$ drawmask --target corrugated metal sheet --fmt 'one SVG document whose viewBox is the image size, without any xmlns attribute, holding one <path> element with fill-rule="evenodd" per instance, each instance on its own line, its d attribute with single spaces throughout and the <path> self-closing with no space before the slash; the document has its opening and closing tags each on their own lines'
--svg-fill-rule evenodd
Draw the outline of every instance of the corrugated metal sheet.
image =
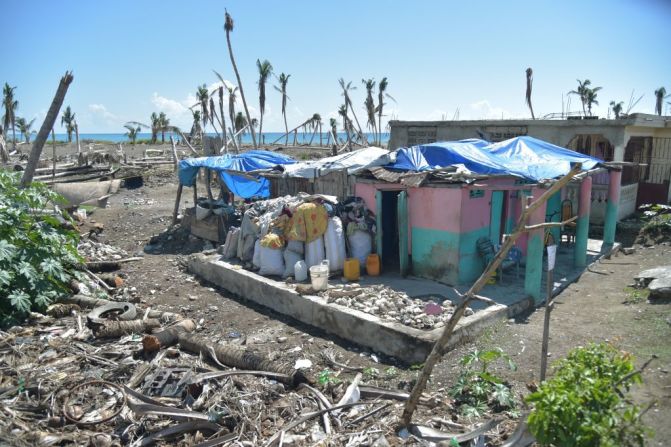
<svg viewBox="0 0 671 447">
<path fill-rule="evenodd" d="M 271 184 L 271 198 L 287 195 L 295 195 L 300 192 L 304 192 L 310 194 L 317 194 L 332 195 L 337 197 L 341 200 L 349 196 L 353 195 L 354 187 L 354 176 L 348 175 L 346 170 L 339 170 L 322 176 L 312 181 L 303 178 L 275 177 L 269 177 Z"/>
</svg>

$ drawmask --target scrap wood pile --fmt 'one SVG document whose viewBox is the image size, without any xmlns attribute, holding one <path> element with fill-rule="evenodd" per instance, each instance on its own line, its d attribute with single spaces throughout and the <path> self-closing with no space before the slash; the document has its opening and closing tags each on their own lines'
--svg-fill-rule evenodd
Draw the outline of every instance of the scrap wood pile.
<svg viewBox="0 0 671 447">
<path fill-rule="evenodd" d="M 396 435 L 394 425 L 407 393 L 363 385 L 361 372 L 349 381 L 330 380 L 316 384 L 301 364 L 290 365 L 234 343 L 218 343 L 194 332 L 199 330 L 194 322 L 174 314 L 136 308 L 130 303 L 113 302 L 79 295 L 50 306 L 44 315 L 33 313 L 29 325 L 14 327 L 0 334 L 0 442 L 12 445 L 193 445 L 204 446 L 227 445 L 397 445 L 401 443 L 420 445 L 455 438 L 462 446 L 479 437 L 499 443 L 512 424 L 496 418 L 474 427 L 435 417 L 426 425 L 413 425 Z M 422 403 L 429 415 L 449 413 L 450 404 L 443 393 L 422 398 Z M 332 354 L 333 367 L 339 365 Z"/>
<path fill-rule="evenodd" d="M 237 258 L 264 276 L 294 277 L 300 282 L 308 278 L 297 273 L 294 268 L 298 263 L 303 264 L 302 272 L 328 259 L 330 272 L 342 272 L 346 257 L 357 258 L 362 266 L 366 264 L 366 258 L 373 250 L 373 236 L 376 230 L 374 219 L 361 198 L 351 197 L 340 204 L 334 196 L 300 194 L 296 196 L 287 196 L 251 203 L 244 212 L 240 228 L 231 228 L 227 235 L 225 243 L 221 250 L 225 259 Z"/>
</svg>

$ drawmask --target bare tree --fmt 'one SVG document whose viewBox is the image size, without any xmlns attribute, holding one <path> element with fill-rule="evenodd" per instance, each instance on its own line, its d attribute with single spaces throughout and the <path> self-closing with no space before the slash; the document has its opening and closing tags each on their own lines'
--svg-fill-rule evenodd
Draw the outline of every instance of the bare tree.
<svg viewBox="0 0 671 447">
<path fill-rule="evenodd" d="M 33 144 L 29 158 L 23 175 L 21 181 L 21 186 L 24 187 L 31 183 L 44 145 L 47 139 L 49 134 L 55 123 L 69 86 L 73 80 L 73 76 L 71 72 L 67 72 L 61 79 L 56 93 L 42 125 Z"/>
<path fill-rule="evenodd" d="M 530 67 L 526 69 L 526 102 L 529 108 L 531 113 L 532 119 L 535 119 L 535 117 L 532 105 L 531 98 L 532 93 L 533 75 L 533 71 Z"/>
</svg>

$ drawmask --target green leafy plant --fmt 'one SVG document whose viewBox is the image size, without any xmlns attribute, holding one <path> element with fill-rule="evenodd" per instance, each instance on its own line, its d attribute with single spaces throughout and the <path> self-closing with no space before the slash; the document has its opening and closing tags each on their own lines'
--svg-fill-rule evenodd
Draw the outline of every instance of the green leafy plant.
<svg viewBox="0 0 671 447">
<path fill-rule="evenodd" d="M 42 183 L 33 183 L 26 188 L 19 188 L 19 174 L 0 170 L 0 326 L 5 326 L 14 322 L 32 310 L 42 310 L 60 295 L 68 291 L 68 284 L 77 274 L 75 267 L 82 262 L 77 250 L 78 234 L 65 228 L 52 212 L 52 207 L 64 200 Z"/>
<path fill-rule="evenodd" d="M 627 295 L 627 297 L 623 303 L 626 304 L 637 304 L 643 302 L 647 300 L 650 292 L 649 289 L 639 289 L 631 287 L 626 287 L 624 290 Z"/>
<path fill-rule="evenodd" d="M 327 369 L 324 369 L 319 373 L 318 378 L 318 383 L 323 386 L 326 386 L 330 384 L 336 384 L 340 383 L 340 379 L 339 379 L 335 376 L 333 372 Z"/>
<path fill-rule="evenodd" d="M 538 391 L 528 396 L 526 400 L 534 405 L 528 421 L 531 432 L 541 444 L 551 444 L 557 447 L 572 446 L 644 446 L 647 430 L 640 420 L 641 413 L 640 408 L 625 399 L 625 394 L 632 384 L 641 382 L 640 374 L 634 371 L 632 355 L 619 351 L 611 345 L 601 343 L 575 349 L 568 354 L 567 358 L 558 362 L 554 377 L 542 383 Z"/>
<path fill-rule="evenodd" d="M 393 378 L 397 376 L 399 372 L 398 373 L 398 369 L 392 366 L 390 367 L 389 367 L 384 370 L 384 374 L 385 378 L 389 379 Z"/>
<path fill-rule="evenodd" d="M 455 400 L 455 405 L 463 416 L 470 419 L 482 417 L 487 411 L 516 413 L 517 403 L 509 385 L 489 370 L 490 365 L 497 360 L 504 360 L 511 370 L 516 370 L 516 366 L 507 354 L 499 348 L 483 351 L 477 349 L 467 354 L 461 359 L 460 364 L 464 367 L 457 379 L 450 389 L 450 394 Z"/>
</svg>

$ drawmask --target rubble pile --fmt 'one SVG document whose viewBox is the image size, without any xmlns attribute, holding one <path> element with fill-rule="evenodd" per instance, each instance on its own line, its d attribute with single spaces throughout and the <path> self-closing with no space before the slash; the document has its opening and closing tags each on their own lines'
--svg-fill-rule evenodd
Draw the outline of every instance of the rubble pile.
<svg viewBox="0 0 671 447">
<path fill-rule="evenodd" d="M 443 300 L 439 304 L 434 301 L 430 301 L 417 298 L 410 298 L 406 293 L 396 291 L 384 285 L 376 285 L 363 287 L 356 283 L 331 287 L 327 290 L 317 294 L 329 302 L 355 309 L 381 318 L 386 320 L 395 321 L 414 328 L 428 330 L 443 327 L 453 314 L 455 306 L 450 300 Z M 473 315 L 474 311 L 467 307 L 465 316 Z"/>
<path fill-rule="evenodd" d="M 117 261 L 128 257 L 128 254 L 122 249 L 103 243 L 96 241 L 91 238 L 81 241 L 78 246 L 78 250 L 81 256 L 90 261 L 102 261 L 115 260 Z"/>
</svg>

